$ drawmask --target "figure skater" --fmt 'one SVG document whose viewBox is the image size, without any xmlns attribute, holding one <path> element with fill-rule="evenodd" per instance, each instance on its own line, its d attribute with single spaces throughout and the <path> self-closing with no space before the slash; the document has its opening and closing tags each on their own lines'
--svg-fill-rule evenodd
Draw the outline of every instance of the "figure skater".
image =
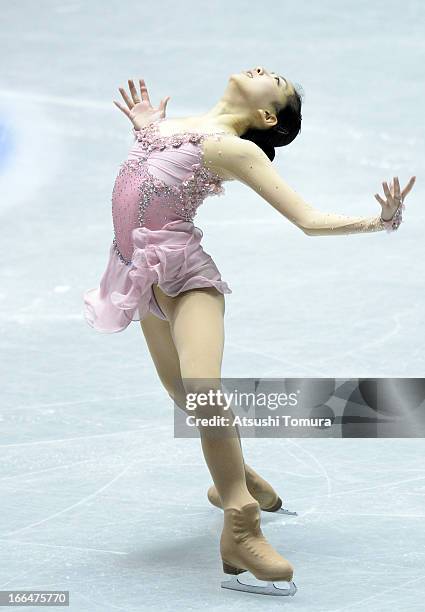
<svg viewBox="0 0 425 612">
<path fill-rule="evenodd" d="M 112 209 L 114 233 L 107 266 L 99 286 L 84 293 L 85 319 L 97 331 L 107 333 L 121 332 L 133 321 L 139 321 L 160 380 L 176 405 L 186 412 L 185 394 L 219 390 L 224 342 L 225 295 L 232 292 L 211 257 L 201 246 L 202 231 L 193 224 L 197 209 L 208 195 L 224 195 L 223 181 L 237 180 L 247 185 L 308 236 L 397 230 L 401 222 L 405 198 L 416 182 L 413 176 L 401 192 L 397 176 L 390 185 L 383 183 L 384 197 L 374 194 L 381 207 L 380 215 L 355 217 L 321 212 L 305 202 L 279 175 L 272 164 L 276 148 L 292 142 L 301 130 L 301 94 L 291 80 L 259 66 L 231 75 L 222 97 L 210 110 L 200 115 L 165 120 L 165 112 L 169 97 L 163 99 L 157 109 L 152 107 L 144 80 L 140 80 L 140 96 L 132 80 L 128 81 L 130 94 L 119 88 L 125 104 L 115 101 L 116 106 L 132 121 L 135 140 L 127 159 L 121 166 L 113 188 Z M 224 523 L 220 541 L 220 550 L 224 573 L 232 575 L 232 580 L 221 583 L 224 587 L 271 595 L 294 595 L 293 566 L 268 543 L 260 528 L 260 510 L 285 512 L 280 498 L 272 486 L 243 461 L 239 432 L 232 425 L 222 428 L 219 436 L 213 428 L 199 425 L 203 453 L 214 483 L 208 492 L 209 501 L 224 510 Z M 267 586 L 250 586 L 241 583 L 236 576 L 245 571 L 251 572 L 257 579 L 267 581 Z M 196 416 L 224 416 L 219 406 L 197 406 Z M 287 581 L 287 588 L 278 588 L 273 582 Z"/>
</svg>

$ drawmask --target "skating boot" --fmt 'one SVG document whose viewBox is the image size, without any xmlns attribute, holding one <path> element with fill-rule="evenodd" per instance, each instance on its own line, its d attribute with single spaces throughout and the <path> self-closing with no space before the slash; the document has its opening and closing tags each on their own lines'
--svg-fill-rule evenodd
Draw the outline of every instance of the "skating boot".
<svg viewBox="0 0 425 612">
<path fill-rule="evenodd" d="M 297 512 L 290 511 L 282 507 L 282 501 L 270 484 L 250 468 L 250 472 L 247 476 L 247 487 L 250 493 L 258 502 L 263 511 L 280 513 L 288 515 L 297 516 Z M 221 499 L 214 484 L 208 489 L 207 496 L 211 504 L 219 508 L 223 509 Z"/>
<path fill-rule="evenodd" d="M 233 577 L 229 580 L 223 581 L 220 585 L 224 588 L 269 595 L 293 596 L 297 589 L 293 581 L 293 567 L 287 560 L 277 553 L 264 537 L 260 527 L 260 505 L 256 502 L 251 502 L 238 509 L 230 507 L 224 510 L 224 526 L 220 542 L 220 549 L 224 573 Z M 268 583 L 263 586 L 256 586 L 248 584 L 237 577 L 242 573 L 249 571 L 257 579 Z M 274 583 L 283 581 L 286 583 L 284 588 L 277 587 Z"/>
</svg>

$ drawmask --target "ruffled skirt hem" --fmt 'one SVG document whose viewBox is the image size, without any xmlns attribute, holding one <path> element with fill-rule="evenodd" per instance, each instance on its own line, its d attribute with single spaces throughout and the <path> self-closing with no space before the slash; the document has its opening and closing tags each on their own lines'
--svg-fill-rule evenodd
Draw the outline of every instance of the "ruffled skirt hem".
<svg viewBox="0 0 425 612">
<path fill-rule="evenodd" d="M 169 223 L 159 230 L 151 230 L 145 227 L 135 228 L 132 233 L 134 248 L 131 263 L 127 265 L 121 261 L 113 245 L 111 245 L 108 264 L 99 286 L 84 292 L 84 315 L 88 324 L 100 333 L 114 333 L 123 331 L 131 322 L 143 320 L 149 311 L 162 319 L 167 320 L 156 301 L 152 288 L 152 284 L 158 284 L 162 291 L 171 297 L 175 297 L 182 292 L 197 288 L 214 287 L 223 294 L 233 293 L 226 282 L 221 279 L 221 275 L 210 255 L 205 252 L 200 244 L 203 234 L 202 230 L 189 221 L 178 220 Z"/>
</svg>

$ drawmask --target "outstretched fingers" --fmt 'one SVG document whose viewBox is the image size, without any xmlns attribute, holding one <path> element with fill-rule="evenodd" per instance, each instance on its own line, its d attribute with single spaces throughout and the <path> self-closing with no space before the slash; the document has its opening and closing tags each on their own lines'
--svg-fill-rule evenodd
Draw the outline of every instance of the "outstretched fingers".
<svg viewBox="0 0 425 612">
<path fill-rule="evenodd" d="M 398 177 L 394 177 L 394 196 L 396 199 L 400 199 L 400 185 Z"/>
<path fill-rule="evenodd" d="M 394 177 L 392 182 L 390 182 L 390 189 L 386 181 L 382 183 L 383 189 L 386 196 L 387 200 L 384 200 L 377 192 L 374 196 L 375 198 L 383 208 L 388 207 L 395 201 L 396 202 L 402 201 L 411 190 L 416 181 L 416 177 L 412 176 L 404 189 L 400 193 L 400 185 L 398 177 Z"/>
<path fill-rule="evenodd" d="M 383 181 L 385 182 L 382 183 L 384 192 L 388 200 L 390 200 L 392 197 L 390 190 L 388 186 L 387 182 Z"/>
<path fill-rule="evenodd" d="M 114 100 L 113 102 L 127 117 L 131 118 L 130 113 L 130 111 L 120 103 Z"/>
<path fill-rule="evenodd" d="M 164 112 L 165 115 L 166 107 L 167 106 L 169 99 L 170 101 L 170 96 L 165 97 L 167 98 L 161 100 L 160 105 L 160 110 Z"/>
<path fill-rule="evenodd" d="M 401 197 L 403 198 L 409 193 L 413 186 L 416 180 L 416 176 L 412 176 L 408 183 L 402 192 Z"/>
<path fill-rule="evenodd" d="M 134 105 L 132 101 L 131 101 L 124 88 L 120 87 L 119 90 L 128 108 L 131 110 Z"/>
<path fill-rule="evenodd" d="M 144 80 L 145 79 L 139 79 L 139 83 L 141 95 L 142 100 L 146 100 L 147 101 L 150 106 L 151 104 L 147 88 L 146 84 Z"/>
<path fill-rule="evenodd" d="M 134 104 L 136 104 L 140 102 L 140 98 L 139 98 L 137 90 L 134 84 L 133 80 L 129 79 L 128 82 L 129 87 L 130 91 L 133 101 Z"/>
<path fill-rule="evenodd" d="M 374 195 L 375 198 L 381 205 L 382 206 L 386 205 L 386 201 L 382 199 L 378 193 Z"/>
</svg>

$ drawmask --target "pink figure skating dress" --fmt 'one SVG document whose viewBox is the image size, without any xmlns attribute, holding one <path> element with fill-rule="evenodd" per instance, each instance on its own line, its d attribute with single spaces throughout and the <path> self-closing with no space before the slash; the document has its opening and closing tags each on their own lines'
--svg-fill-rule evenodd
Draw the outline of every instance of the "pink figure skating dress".
<svg viewBox="0 0 425 612">
<path fill-rule="evenodd" d="M 167 294 L 173 297 L 184 291 L 195 288 L 214 287 L 223 294 L 232 292 L 227 283 L 223 280 L 211 256 L 204 251 L 200 243 L 203 233 L 193 222 L 197 209 L 208 195 L 224 195 L 223 179 L 204 165 L 202 142 L 205 137 L 219 138 L 221 133 L 205 134 L 188 132 L 161 137 L 158 128 L 159 119 L 139 131 L 133 130 L 136 140 L 126 160 L 121 166 L 113 188 L 112 209 L 114 236 L 109 253 L 109 260 L 99 286 L 84 293 L 84 313 L 87 323 L 99 332 L 110 333 L 123 331 L 132 321 L 142 320 L 149 311 L 162 319 L 167 319 L 156 300 L 152 288 L 155 283 Z"/>
</svg>

